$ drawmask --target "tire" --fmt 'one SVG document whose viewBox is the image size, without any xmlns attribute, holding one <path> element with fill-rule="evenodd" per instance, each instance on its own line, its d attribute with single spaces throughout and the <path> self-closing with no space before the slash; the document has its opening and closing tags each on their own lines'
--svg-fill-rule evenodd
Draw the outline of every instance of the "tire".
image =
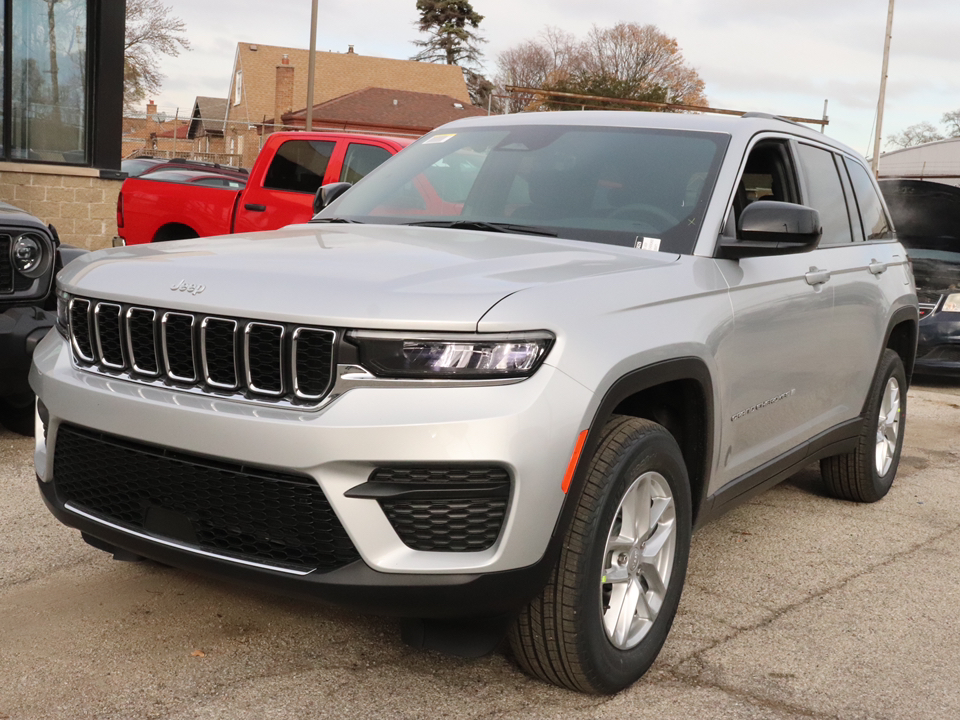
<svg viewBox="0 0 960 720">
<path fill-rule="evenodd" d="M 856 449 L 850 452 L 821 460 L 821 475 L 830 494 L 837 498 L 857 502 L 876 502 L 885 496 L 892 486 L 899 464 L 905 426 L 907 384 L 902 361 L 894 351 L 885 349 L 871 386 Z"/>
<path fill-rule="evenodd" d="M 527 673 L 549 683 L 587 693 L 614 693 L 637 681 L 655 660 L 673 623 L 686 572 L 691 536 L 690 488 L 684 461 L 675 439 L 661 426 L 648 420 L 616 416 L 601 431 L 600 443 L 588 469 L 587 483 L 577 503 L 574 519 L 564 539 L 560 558 L 541 594 L 527 605 L 510 631 L 510 642 L 515 658 Z M 643 530 L 629 533 L 623 526 L 624 520 Z M 646 522 L 628 522 L 641 517 L 646 506 Z M 641 562 L 645 550 L 650 554 L 649 562 Z"/>
<path fill-rule="evenodd" d="M 33 437 L 35 429 L 34 402 L 14 402 L 9 399 L 0 399 L 0 425 L 17 434 Z"/>
</svg>

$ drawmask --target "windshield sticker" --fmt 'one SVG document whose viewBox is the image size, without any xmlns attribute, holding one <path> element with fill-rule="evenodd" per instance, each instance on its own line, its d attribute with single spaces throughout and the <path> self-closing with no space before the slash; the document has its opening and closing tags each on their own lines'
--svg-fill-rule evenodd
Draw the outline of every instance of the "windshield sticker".
<svg viewBox="0 0 960 720">
<path fill-rule="evenodd" d="M 642 249 L 656 252 L 660 250 L 661 238 L 642 237 L 644 238 L 637 237 L 635 247 Z"/>
<path fill-rule="evenodd" d="M 442 143 L 447 141 L 454 137 L 457 134 L 439 134 L 426 139 L 422 144 L 433 144 Z"/>
</svg>

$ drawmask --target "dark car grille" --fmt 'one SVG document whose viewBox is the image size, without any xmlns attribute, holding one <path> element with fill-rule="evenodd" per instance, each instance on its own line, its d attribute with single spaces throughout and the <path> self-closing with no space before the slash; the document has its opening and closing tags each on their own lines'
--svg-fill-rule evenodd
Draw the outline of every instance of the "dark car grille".
<svg viewBox="0 0 960 720">
<path fill-rule="evenodd" d="M 12 293 L 14 290 L 14 272 L 10 253 L 12 238 L 8 235 L 0 234 L 0 293 Z"/>
<path fill-rule="evenodd" d="M 36 281 L 14 270 L 11 254 L 11 246 L 13 242 L 13 236 L 5 233 L 0 233 L 0 294 L 20 293 L 31 289 Z"/>
<path fill-rule="evenodd" d="M 70 332 L 75 361 L 85 369 L 147 383 L 160 383 L 187 390 L 237 397 L 264 403 L 285 402 L 300 406 L 315 406 L 327 395 L 332 385 L 337 334 L 334 330 L 190 313 L 80 298 L 73 298 L 70 307 Z"/>
<path fill-rule="evenodd" d="M 506 470 L 497 466 L 444 466 L 376 468 L 368 482 L 350 492 L 356 497 L 377 497 L 382 509 L 399 537 L 408 547 L 423 551 L 474 552 L 491 548 L 499 537 L 506 514 L 511 481 Z"/>
<path fill-rule="evenodd" d="M 295 570 L 331 570 L 358 559 L 358 553 L 320 488 L 311 478 L 256 469 L 173 452 L 62 424 L 57 435 L 53 476 L 58 494 L 66 502 L 122 527 L 178 541 L 223 556 Z"/>
</svg>

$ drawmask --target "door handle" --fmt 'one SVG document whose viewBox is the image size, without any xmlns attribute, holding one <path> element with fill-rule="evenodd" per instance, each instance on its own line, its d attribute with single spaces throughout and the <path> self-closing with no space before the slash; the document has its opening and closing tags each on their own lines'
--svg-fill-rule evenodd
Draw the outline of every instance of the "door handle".
<svg viewBox="0 0 960 720">
<path fill-rule="evenodd" d="M 267 209 L 265 205 L 257 204 L 245 204 L 244 208 L 249 211 L 259 212 L 263 212 Z"/>
<path fill-rule="evenodd" d="M 811 267 L 809 272 L 805 273 L 805 279 L 808 284 L 812 286 L 815 286 L 826 283 L 830 279 L 831 275 L 830 270 L 822 270 L 815 267 Z"/>
<path fill-rule="evenodd" d="M 871 273 L 875 275 L 879 275 L 887 270 L 888 266 L 887 264 L 876 260 L 872 258 L 868 268 Z"/>
</svg>

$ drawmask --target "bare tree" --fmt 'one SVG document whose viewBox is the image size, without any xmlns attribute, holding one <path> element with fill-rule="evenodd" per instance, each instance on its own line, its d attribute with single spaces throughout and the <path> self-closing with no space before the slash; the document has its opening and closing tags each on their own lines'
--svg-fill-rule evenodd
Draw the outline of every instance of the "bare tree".
<svg viewBox="0 0 960 720">
<path fill-rule="evenodd" d="M 186 25 L 180 18 L 171 16 L 171 9 L 163 4 L 162 0 L 127 0 L 124 54 L 124 107 L 129 109 L 139 106 L 147 95 L 158 93 L 164 76 L 159 70 L 161 55 L 178 56 L 181 50 L 190 50 L 190 43 L 186 35 Z"/>
<path fill-rule="evenodd" d="M 546 27 L 536 39 L 525 41 L 499 54 L 497 58 L 498 72 L 495 80 L 500 89 L 510 86 L 536 88 L 558 85 L 573 73 L 574 68 L 582 64 L 582 48 L 573 35 L 554 27 Z M 506 102 L 507 112 L 519 112 L 535 100 L 535 95 L 514 93 Z"/>
<path fill-rule="evenodd" d="M 501 86 L 512 85 L 617 98 L 700 105 L 705 105 L 704 84 L 695 69 L 686 64 L 677 41 L 654 26 L 634 23 L 620 23 L 609 28 L 593 27 L 584 41 L 578 41 L 572 36 L 549 27 L 535 40 L 525 42 L 500 54 L 498 58 L 498 80 Z M 515 98 L 525 105 L 529 98 Z"/>
<path fill-rule="evenodd" d="M 941 123 L 945 126 L 947 137 L 952 138 L 960 137 L 960 110 L 955 110 L 944 113 L 941 119 Z"/>
<path fill-rule="evenodd" d="M 887 146 L 893 146 L 899 148 L 904 148 L 944 139 L 944 137 L 931 122 L 924 121 L 910 126 L 901 132 L 888 136 L 887 141 Z"/>
</svg>

